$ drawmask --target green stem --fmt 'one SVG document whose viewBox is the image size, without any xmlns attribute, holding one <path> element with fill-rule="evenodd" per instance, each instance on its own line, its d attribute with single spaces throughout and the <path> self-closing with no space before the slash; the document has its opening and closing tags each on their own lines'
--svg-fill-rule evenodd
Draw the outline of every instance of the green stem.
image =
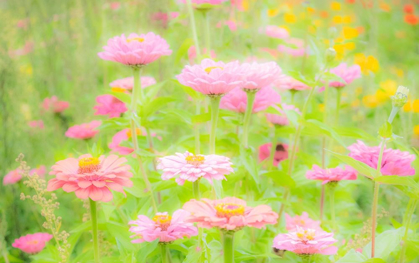
<svg viewBox="0 0 419 263">
<path fill-rule="evenodd" d="M 162 263 L 172 263 L 172 261 L 170 251 L 167 244 L 161 243 L 158 245 L 160 246 L 161 254 Z"/>
<path fill-rule="evenodd" d="M 275 168 L 274 161 L 274 157 L 275 155 L 277 142 L 276 141 L 276 127 L 274 124 L 272 134 L 272 141 L 271 145 L 270 154 L 268 162 L 268 166 L 270 169 L 268 170 L 273 170 Z"/>
<path fill-rule="evenodd" d="M 149 128 L 148 127 L 145 128 L 146 130 L 147 135 L 146 133 L 148 143 L 150 150 L 154 152 L 153 149 L 153 141 L 151 133 Z"/>
<path fill-rule="evenodd" d="M 331 185 L 330 187 L 329 185 L 330 193 L 330 208 L 332 224 L 332 230 L 335 231 L 336 229 L 335 211 L 335 185 Z"/>
<path fill-rule="evenodd" d="M 94 249 L 94 257 L 95 263 L 99 263 L 100 261 L 99 251 L 98 236 L 98 232 L 97 215 L 97 211 L 96 202 L 90 199 L 89 198 L 90 203 L 90 207 L 92 226 L 93 243 Z"/>
<path fill-rule="evenodd" d="M 400 256 L 399 263 L 404 263 L 404 257 L 406 252 L 409 228 L 411 221 L 413 215 L 416 209 L 416 207 L 418 200 L 416 199 L 411 198 L 409 201 L 408 208 L 406 212 L 407 214 L 405 218 L 406 222 L 405 223 L 405 231 L 403 239 L 403 244 L 402 249 L 400 253 Z"/>
<path fill-rule="evenodd" d="M 393 107 L 389 117 L 388 120 L 388 122 L 391 124 L 392 123 L 400 108 L 398 107 Z"/>
<path fill-rule="evenodd" d="M 200 154 L 200 125 L 197 123 L 194 128 L 195 136 L 195 155 Z M 201 106 L 199 101 L 197 99 L 196 104 L 196 115 L 199 115 L 200 113 Z"/>
<path fill-rule="evenodd" d="M 234 263 L 234 232 L 226 232 L 224 234 L 223 232 L 223 237 L 224 255 L 224 263 Z"/>
<path fill-rule="evenodd" d="M 210 22 L 209 13 L 206 9 L 206 11 L 203 11 L 203 13 L 205 20 L 205 34 L 206 48 L 206 52 L 208 57 L 211 57 L 211 48 L 210 31 Z"/>
<path fill-rule="evenodd" d="M 193 193 L 196 200 L 200 200 L 201 196 L 200 198 L 199 183 L 200 180 L 199 179 L 194 182 L 193 183 Z"/>
<path fill-rule="evenodd" d="M 200 49 L 199 44 L 197 33 L 195 20 L 192 5 L 191 0 L 187 0 L 187 7 L 191 25 L 192 29 L 193 38 L 197 56 L 198 59 L 201 58 L 201 53 Z"/>
<path fill-rule="evenodd" d="M 216 133 L 217 123 L 218 119 L 219 107 L 221 96 L 212 96 L 211 98 L 210 96 L 211 112 L 211 124 L 210 139 L 210 143 L 209 147 L 210 151 L 210 154 L 215 154 L 215 143 Z"/>
<path fill-rule="evenodd" d="M 341 101 L 341 99 L 342 92 L 341 88 L 337 88 L 336 104 L 335 121 L 337 126 L 339 122 L 340 107 Z"/>
<path fill-rule="evenodd" d="M 250 125 L 250 122 L 253 110 L 253 106 L 257 90 L 245 90 L 247 89 L 243 90 L 247 93 L 247 105 L 244 118 L 243 131 L 243 144 L 245 148 L 248 148 L 248 137 Z"/>
<path fill-rule="evenodd" d="M 321 190 L 320 208 L 320 219 L 321 223 L 323 221 L 324 205 L 325 189 L 325 185 L 322 185 Z"/>
</svg>

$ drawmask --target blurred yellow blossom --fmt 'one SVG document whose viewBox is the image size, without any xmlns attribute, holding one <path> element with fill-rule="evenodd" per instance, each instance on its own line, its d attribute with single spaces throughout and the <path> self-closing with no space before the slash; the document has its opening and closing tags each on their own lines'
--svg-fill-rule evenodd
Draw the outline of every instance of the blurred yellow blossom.
<svg viewBox="0 0 419 263">
<path fill-rule="evenodd" d="M 415 125 L 417 126 L 414 126 L 414 135 L 419 136 L 419 125 Z"/>
<path fill-rule="evenodd" d="M 278 14 L 280 10 L 280 8 L 276 8 L 278 9 L 268 9 L 268 10 L 267 12 L 269 17 L 273 17 L 277 15 L 278 15 Z"/>
<path fill-rule="evenodd" d="M 370 71 L 374 73 L 378 72 L 379 68 L 380 68 L 378 60 L 373 56 L 369 55 L 368 57 L 364 55 L 366 54 L 361 53 L 357 53 L 359 54 L 355 54 L 354 61 L 354 63 L 359 65 L 360 66 L 362 71 L 364 74 L 368 74 L 369 72 Z"/>
<path fill-rule="evenodd" d="M 388 4 L 384 2 L 381 2 L 379 6 L 380 6 L 380 9 L 386 12 L 392 11 L 391 10 L 391 6 Z"/>
<path fill-rule="evenodd" d="M 311 7 L 307 7 L 307 11 L 310 15 L 311 14 L 315 13 L 315 9 Z"/>
<path fill-rule="evenodd" d="M 290 13 L 285 13 L 284 16 L 284 21 L 287 23 L 295 23 L 296 21 L 296 16 L 294 14 Z"/>
<path fill-rule="evenodd" d="M 352 107 L 355 108 L 359 107 L 360 105 L 360 100 L 359 99 L 355 99 L 351 104 Z"/>
<path fill-rule="evenodd" d="M 348 27 L 344 27 L 343 30 L 343 35 L 345 39 L 351 39 L 357 37 L 359 34 L 358 30 L 356 28 Z"/>
<path fill-rule="evenodd" d="M 333 22 L 337 24 L 341 24 L 342 22 L 342 17 L 338 15 L 333 17 Z"/>
<path fill-rule="evenodd" d="M 335 1 L 330 4 L 330 8 L 335 11 L 337 11 L 341 10 L 341 4 L 338 2 Z"/>
<path fill-rule="evenodd" d="M 412 101 L 410 100 L 404 105 L 403 110 L 406 112 L 412 112 L 419 113 L 419 99 L 417 99 Z"/>
<path fill-rule="evenodd" d="M 379 104 L 379 102 L 376 96 L 374 95 L 367 95 L 363 97 L 362 101 L 364 105 L 365 106 L 369 108 L 374 108 L 378 106 Z"/>
<path fill-rule="evenodd" d="M 347 24 L 353 23 L 352 22 L 352 17 L 348 15 L 347 16 L 343 16 L 342 19 L 342 23 Z"/>
<path fill-rule="evenodd" d="M 390 79 L 380 82 L 380 89 L 377 90 L 376 95 L 377 98 L 379 102 L 384 102 L 388 100 L 395 94 L 397 90 L 397 86 L 398 86 L 396 81 Z"/>
<path fill-rule="evenodd" d="M 24 65 L 20 66 L 19 70 L 22 74 L 29 75 L 29 76 L 33 74 L 33 69 L 31 65 L 27 64 L 28 65 Z"/>
</svg>

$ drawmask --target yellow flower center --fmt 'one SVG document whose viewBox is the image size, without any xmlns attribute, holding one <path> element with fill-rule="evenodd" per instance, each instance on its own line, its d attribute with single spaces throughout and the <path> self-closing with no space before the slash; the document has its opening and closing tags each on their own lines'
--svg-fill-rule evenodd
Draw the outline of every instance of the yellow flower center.
<svg viewBox="0 0 419 263">
<path fill-rule="evenodd" d="M 128 38 L 127 41 L 129 43 L 133 41 L 142 42 L 144 41 L 144 38 L 139 37 L 135 37 L 133 38 Z"/>
<path fill-rule="evenodd" d="M 160 230 L 166 231 L 169 226 L 170 226 L 171 220 L 172 219 L 171 216 L 163 214 L 164 215 L 158 215 L 154 216 L 152 220 L 162 229 Z"/>
<path fill-rule="evenodd" d="M 90 173 L 99 170 L 100 166 L 100 161 L 98 158 L 92 157 L 86 157 L 88 158 L 83 158 L 79 160 L 79 168 L 78 172 L 79 174 L 84 173 Z"/>
<path fill-rule="evenodd" d="M 130 128 L 126 133 L 126 134 L 128 137 L 129 138 L 133 137 L 132 136 L 132 132 Z M 141 130 L 138 128 L 136 128 L 136 133 L 137 137 L 139 135 L 141 135 Z"/>
<path fill-rule="evenodd" d="M 39 243 L 39 241 L 37 240 L 31 240 L 26 243 L 30 245 L 35 245 Z"/>
<path fill-rule="evenodd" d="M 303 241 L 314 240 L 315 238 L 315 230 L 313 229 L 305 229 L 299 228 L 301 229 L 298 229 L 296 234 L 299 239 Z"/>
<path fill-rule="evenodd" d="M 123 93 L 127 90 L 126 89 L 119 87 L 112 87 L 111 90 L 112 92 L 116 92 Z"/>
<path fill-rule="evenodd" d="M 201 155 L 190 155 L 185 158 L 185 159 L 189 165 L 190 164 L 191 164 L 196 166 L 201 165 L 204 163 L 205 159 L 205 157 Z"/>
<path fill-rule="evenodd" d="M 221 203 L 217 205 L 216 205 L 215 209 L 216 209 L 218 218 L 219 217 L 224 217 L 229 218 L 233 216 L 244 215 L 245 211 L 245 207 L 241 205 L 230 203 Z"/>
<path fill-rule="evenodd" d="M 211 71 L 217 68 L 223 70 L 223 67 L 217 66 L 210 66 L 212 67 L 207 67 L 205 70 L 206 73 L 209 74 L 210 74 Z"/>
</svg>

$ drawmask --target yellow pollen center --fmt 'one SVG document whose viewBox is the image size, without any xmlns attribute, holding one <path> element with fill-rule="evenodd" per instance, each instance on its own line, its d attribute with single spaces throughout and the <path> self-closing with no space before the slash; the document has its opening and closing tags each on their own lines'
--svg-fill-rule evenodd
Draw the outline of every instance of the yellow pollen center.
<svg viewBox="0 0 419 263">
<path fill-rule="evenodd" d="M 299 229 L 297 233 L 296 234 L 299 239 L 303 241 L 312 240 L 316 239 L 315 238 L 315 230 L 311 229 Z"/>
<path fill-rule="evenodd" d="M 124 88 L 118 87 L 112 87 L 111 90 L 112 92 L 116 92 L 123 93 L 126 91 Z"/>
<path fill-rule="evenodd" d="M 225 217 L 229 218 L 233 216 L 244 215 L 245 210 L 244 206 L 236 204 L 230 203 L 221 203 L 217 205 L 216 205 L 215 209 L 216 209 L 218 218 L 219 217 Z"/>
<path fill-rule="evenodd" d="M 126 134 L 128 137 L 129 138 L 133 137 L 132 136 L 132 131 L 129 129 L 126 133 Z M 138 128 L 136 128 L 136 135 L 138 135 L 136 136 L 141 135 L 141 130 Z"/>
<path fill-rule="evenodd" d="M 209 74 L 210 74 L 210 73 L 212 70 L 217 68 L 223 70 L 223 67 L 215 66 L 210 66 L 212 67 L 207 67 L 205 70 L 206 73 Z"/>
<path fill-rule="evenodd" d="M 40 242 L 37 240 L 30 240 L 32 241 L 28 241 L 27 244 L 34 245 L 38 244 Z"/>
<path fill-rule="evenodd" d="M 197 166 L 203 164 L 205 160 L 205 157 L 201 155 L 190 155 L 185 158 L 185 159 L 189 165 L 190 164 Z"/>
<path fill-rule="evenodd" d="M 135 38 L 131 38 L 127 39 L 128 44 L 129 43 L 133 41 L 142 42 L 144 41 L 144 38 L 138 37 L 133 37 Z"/>
<path fill-rule="evenodd" d="M 100 166 L 100 161 L 98 158 L 92 157 L 86 157 L 88 158 L 83 158 L 79 160 L 79 173 L 86 173 L 93 172 L 98 170 Z"/>
<path fill-rule="evenodd" d="M 152 220 L 164 231 L 170 226 L 171 220 L 172 219 L 171 216 L 167 215 L 155 215 Z"/>
</svg>

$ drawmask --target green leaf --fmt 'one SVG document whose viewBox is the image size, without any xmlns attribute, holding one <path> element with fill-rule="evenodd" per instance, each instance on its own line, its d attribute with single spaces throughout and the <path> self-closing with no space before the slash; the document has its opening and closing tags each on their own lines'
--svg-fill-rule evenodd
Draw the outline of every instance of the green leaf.
<svg viewBox="0 0 419 263">
<path fill-rule="evenodd" d="M 361 174 L 370 178 L 372 178 L 376 177 L 377 173 L 376 169 L 374 169 L 365 164 L 350 157 L 349 156 L 337 153 L 327 150 L 327 151 L 335 157 L 340 160 L 344 163 L 349 165 L 356 170 Z"/>
<path fill-rule="evenodd" d="M 395 250 L 400 248 L 400 243 L 402 239 L 404 232 L 404 227 L 401 228 L 392 230 L 388 230 L 376 236 L 375 253 L 375 257 L 383 259 L 387 259 L 388 256 Z M 371 243 L 370 241 L 363 249 L 363 254 L 369 258 L 371 257 Z"/>
<path fill-rule="evenodd" d="M 211 120 L 211 114 L 212 113 L 209 112 L 205 113 L 197 115 L 192 116 L 192 120 L 191 118 L 192 123 L 196 124 L 197 123 L 203 123 L 207 122 Z"/>
<path fill-rule="evenodd" d="M 381 127 L 380 127 L 379 131 L 379 135 L 384 138 L 392 138 L 393 133 L 392 132 L 392 127 L 391 122 L 390 124 L 387 120 L 386 123 Z"/>
<path fill-rule="evenodd" d="M 413 186 L 417 184 L 416 183 L 410 176 L 400 176 L 395 175 L 391 176 L 379 176 L 373 179 L 375 181 L 386 184 L 397 185 Z"/>
<path fill-rule="evenodd" d="M 383 259 L 379 258 L 371 258 L 373 259 L 369 259 L 365 261 L 363 262 L 365 263 L 385 263 L 385 261 Z"/>
<path fill-rule="evenodd" d="M 337 261 L 335 262 L 338 263 L 362 263 L 369 258 L 366 257 L 366 256 L 358 252 L 353 249 L 349 250 L 344 256 Z"/>
<path fill-rule="evenodd" d="M 329 126 L 319 121 L 314 119 L 309 119 L 311 120 L 307 120 L 304 125 L 305 126 L 304 128 L 309 130 L 313 130 L 313 128 L 316 128 L 320 131 L 316 134 L 319 135 L 326 135 L 332 138 L 341 145 L 345 147 L 347 146 L 345 144 L 339 135 Z"/>
<path fill-rule="evenodd" d="M 128 106 L 131 102 L 131 96 L 129 94 L 122 92 L 116 92 L 112 91 L 111 93 L 110 91 L 110 95 L 114 96 L 115 97 L 121 101 L 127 104 Z"/>
<path fill-rule="evenodd" d="M 171 97 L 158 97 L 160 98 L 153 99 L 152 102 L 145 106 L 143 110 L 142 115 L 143 117 L 147 117 L 151 115 L 153 113 L 164 107 L 169 103 L 175 101 L 175 99 Z"/>
<path fill-rule="evenodd" d="M 282 171 L 272 171 L 262 174 L 263 175 L 273 179 L 273 180 L 277 185 L 285 187 L 294 188 L 296 184 L 295 183 L 295 182 L 289 175 Z"/>
<path fill-rule="evenodd" d="M 240 149 L 240 156 L 241 162 L 242 164 L 252 177 L 255 183 L 258 190 L 259 192 L 260 190 L 258 168 L 252 153 L 251 149 L 246 149 L 242 147 Z"/>
</svg>

